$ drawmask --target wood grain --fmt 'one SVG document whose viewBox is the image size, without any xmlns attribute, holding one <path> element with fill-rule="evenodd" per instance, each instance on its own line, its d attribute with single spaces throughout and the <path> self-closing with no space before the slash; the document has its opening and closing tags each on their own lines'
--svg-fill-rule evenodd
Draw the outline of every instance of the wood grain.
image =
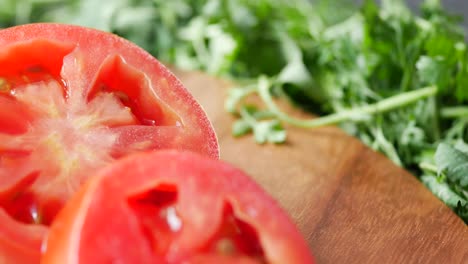
<svg viewBox="0 0 468 264">
<path fill-rule="evenodd" d="M 221 150 L 221 158 L 243 169 L 259 182 L 289 213 L 307 240 L 319 263 L 468 263 L 468 228 L 454 213 L 428 191 L 416 178 L 381 155 L 369 149 L 357 140 L 347 135 L 334 126 L 312 130 L 288 128 L 288 142 L 284 145 L 257 145 L 250 136 L 236 139 L 231 136 L 232 117 L 223 110 L 223 101 L 229 82 L 216 79 L 200 73 L 174 70 L 176 74 L 200 102 L 212 121 L 219 139 Z"/>
</svg>

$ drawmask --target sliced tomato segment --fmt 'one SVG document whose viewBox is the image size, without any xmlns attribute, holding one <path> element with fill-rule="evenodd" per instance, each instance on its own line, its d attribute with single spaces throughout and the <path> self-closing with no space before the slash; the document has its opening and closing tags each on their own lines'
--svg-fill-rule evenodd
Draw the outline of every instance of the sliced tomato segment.
<svg viewBox="0 0 468 264">
<path fill-rule="evenodd" d="M 51 264 L 68 262 L 75 263 L 280 263 L 314 263 L 307 245 L 290 219 L 267 194 L 245 174 L 225 163 L 206 158 L 194 153 L 163 150 L 154 152 L 134 154 L 121 160 L 102 170 L 85 184 L 76 196 L 72 198 L 53 223 L 46 242 L 42 261 Z"/>
<path fill-rule="evenodd" d="M 24 37 L 24 41 L 9 41 L 3 33 L 2 36 L 2 48 L 0 51 L 0 75 L 4 80 L 8 80 L 10 87 L 17 86 L 27 83 L 44 80 L 44 78 L 50 79 L 59 78 L 62 67 L 63 59 L 66 55 L 72 52 L 76 45 L 71 42 L 42 38 L 34 38 L 30 31 L 29 36 L 22 35 L 19 31 L 18 40 Z M 13 42 L 18 42 L 13 45 L 8 45 Z M 26 39 L 33 37 L 30 41 Z M 38 31 L 36 34 L 40 34 Z"/>
<path fill-rule="evenodd" d="M 125 106 L 130 107 L 141 124 L 150 125 L 166 126 L 171 125 L 181 124 L 181 118 L 162 101 L 158 97 L 150 87 L 151 86 L 149 78 L 136 68 L 129 65 L 125 61 L 121 56 L 115 55 L 106 59 L 102 66 L 91 90 L 88 94 L 88 100 L 103 92 L 111 92 L 119 97 L 119 98 Z M 136 85 L 140 89 L 135 89 Z"/>
<path fill-rule="evenodd" d="M 202 109 L 177 79 L 160 63 L 139 47 L 112 34 L 75 26 L 52 24 L 32 24 L 0 30 L 0 211 L 22 224 L 49 225 L 63 205 L 87 178 L 99 169 L 130 153 L 164 148 L 191 150 L 212 158 L 219 158 L 219 152 L 216 137 L 210 123 Z M 28 247 L 32 244 L 0 236 L 0 261 L 8 244 L 18 243 L 17 248 Z M 29 239 L 26 232 L 19 231 L 25 240 Z M 22 263 L 9 258 L 10 263 Z M 0 221 L 0 233 L 4 227 Z"/>
</svg>

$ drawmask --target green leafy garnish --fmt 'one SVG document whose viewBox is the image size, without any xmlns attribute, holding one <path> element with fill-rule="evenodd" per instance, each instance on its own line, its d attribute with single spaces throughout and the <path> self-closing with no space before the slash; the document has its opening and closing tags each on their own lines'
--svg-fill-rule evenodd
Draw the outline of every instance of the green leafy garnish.
<svg viewBox="0 0 468 264">
<path fill-rule="evenodd" d="M 438 145 L 435 155 L 434 164 L 424 163 L 420 166 L 425 170 L 425 175 L 422 176 L 422 180 L 434 194 L 452 208 L 468 223 L 468 145 L 460 141 L 458 143 L 452 144 L 442 143 Z"/>
<path fill-rule="evenodd" d="M 270 119 L 275 116 L 270 112 L 264 111 L 260 111 L 254 107 L 250 106 L 251 107 L 245 106 L 240 110 L 240 116 L 243 117 L 233 124 L 233 136 L 241 136 L 247 134 L 245 133 L 253 132 L 256 142 L 261 144 L 269 142 L 270 143 L 281 143 L 285 141 L 286 137 L 286 132 L 279 121 L 275 119 Z"/>
<path fill-rule="evenodd" d="M 444 173 L 446 175 L 447 181 L 461 187 L 461 191 L 462 190 L 468 194 L 468 151 L 466 152 L 460 148 L 454 147 L 445 143 L 441 143 L 438 147 L 436 152 L 435 157 L 436 164 L 440 173 Z"/>
</svg>

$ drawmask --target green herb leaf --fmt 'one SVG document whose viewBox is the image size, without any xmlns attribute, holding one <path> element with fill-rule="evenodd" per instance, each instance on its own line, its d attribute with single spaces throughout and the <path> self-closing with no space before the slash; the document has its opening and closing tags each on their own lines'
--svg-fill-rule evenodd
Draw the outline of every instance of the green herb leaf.
<svg viewBox="0 0 468 264">
<path fill-rule="evenodd" d="M 252 127 L 250 123 L 242 119 L 236 120 L 232 127 L 232 132 L 233 136 L 238 137 L 245 135 L 248 133 L 250 133 L 252 131 Z"/>
<path fill-rule="evenodd" d="M 452 72 L 451 74 L 452 69 L 449 64 L 447 60 L 443 57 L 439 56 L 434 58 L 426 56 L 421 56 L 419 60 L 417 61 L 416 66 L 420 78 L 422 83 L 426 85 L 429 84 L 434 84 L 441 89 L 447 88 L 453 79 Z"/>
<path fill-rule="evenodd" d="M 444 173 L 449 181 L 460 185 L 462 189 L 468 192 L 468 153 L 464 152 L 457 148 L 449 145 L 445 143 L 441 143 L 438 147 L 435 156 L 435 161 L 440 173 Z"/>
<path fill-rule="evenodd" d="M 439 181 L 436 176 L 430 175 L 423 175 L 421 178 L 422 182 L 440 199 L 445 203 L 452 208 L 456 208 L 460 204 L 466 206 L 467 201 L 454 192 L 447 183 Z"/>
<path fill-rule="evenodd" d="M 263 121 L 259 122 L 253 127 L 254 135 L 256 142 L 262 144 L 267 142 L 272 143 L 283 143 L 286 139 L 286 132 L 278 120 L 272 120 L 270 121 Z"/>
</svg>

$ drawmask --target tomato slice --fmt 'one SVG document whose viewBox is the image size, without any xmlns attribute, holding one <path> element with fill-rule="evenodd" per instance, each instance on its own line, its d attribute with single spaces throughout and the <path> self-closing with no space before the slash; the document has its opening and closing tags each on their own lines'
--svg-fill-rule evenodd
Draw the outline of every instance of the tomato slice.
<svg viewBox="0 0 468 264">
<path fill-rule="evenodd" d="M 169 150 L 162 150 L 148 153 L 139 153 L 125 158 L 100 171 L 96 177 L 91 178 L 67 204 L 53 223 L 44 247 L 43 263 L 51 264 L 74 263 L 247 263 L 314 263 L 306 243 L 294 225 L 278 204 L 250 178 L 242 172 L 223 162 L 207 158 L 194 153 Z"/>
<path fill-rule="evenodd" d="M 179 149 L 190 150 L 215 159 L 220 156 L 215 133 L 202 108 L 176 78 L 160 63 L 139 47 L 112 34 L 77 26 L 54 24 L 32 24 L 0 30 L 0 216 L 0 260 L 8 256 L 7 261 L 14 263 L 30 263 L 39 260 L 41 242 L 36 232 L 45 232 L 59 210 L 84 181 L 97 170 L 131 153 L 159 149 Z M 30 261 L 15 260 L 7 250 L 12 244 L 23 254 L 19 259 L 29 256 Z M 17 224 L 16 233 L 11 230 L 4 230 L 10 225 Z M 37 228 L 29 225 L 42 225 Z"/>
</svg>

